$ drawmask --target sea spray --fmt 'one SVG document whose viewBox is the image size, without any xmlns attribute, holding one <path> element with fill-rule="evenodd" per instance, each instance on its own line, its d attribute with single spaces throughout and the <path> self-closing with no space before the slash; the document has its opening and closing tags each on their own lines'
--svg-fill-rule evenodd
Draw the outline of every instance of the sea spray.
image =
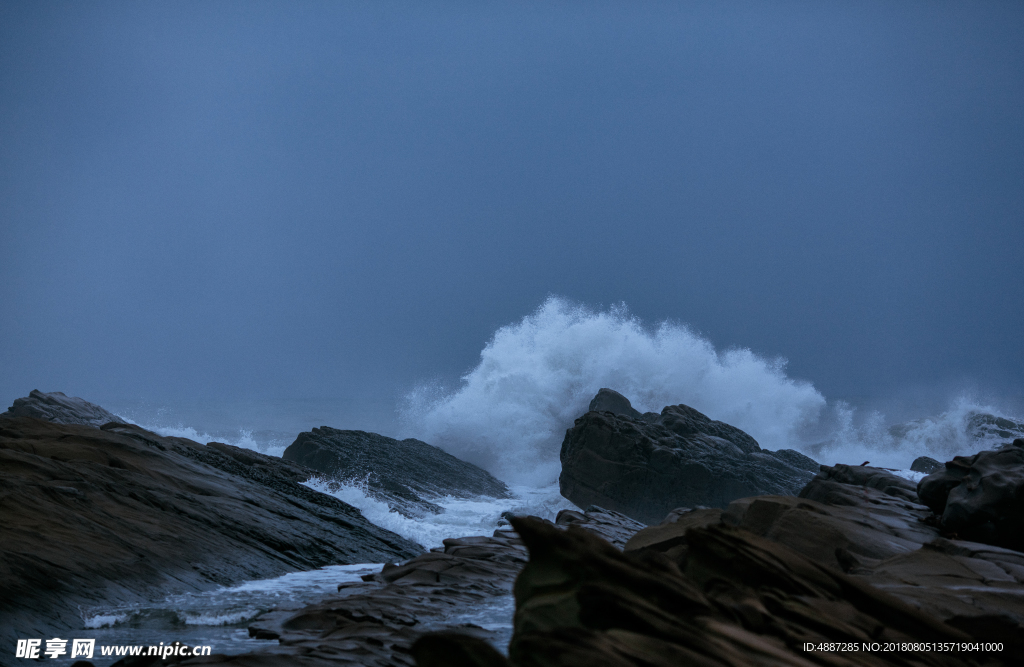
<svg viewBox="0 0 1024 667">
<path fill-rule="evenodd" d="M 951 460 L 954 456 L 973 454 L 984 449 L 995 449 L 1017 437 L 1024 437 L 1024 421 L 1010 416 L 995 406 L 984 403 L 969 394 L 963 394 L 952 399 L 948 408 L 937 415 L 893 425 L 888 424 L 884 415 L 876 410 L 860 414 L 852 407 L 841 401 L 829 406 L 822 419 L 823 430 L 827 435 L 822 442 L 802 445 L 803 450 L 824 464 L 869 462 L 876 467 L 907 468 L 918 456 L 927 456 L 942 461 Z M 1002 426 L 993 428 L 993 422 Z"/>
<path fill-rule="evenodd" d="M 534 313 L 498 330 L 482 351 L 480 363 L 464 376 L 458 390 L 438 395 L 436 386 L 422 385 L 408 395 L 402 413 L 405 431 L 485 468 L 507 482 L 532 485 L 549 483 L 559 475 L 558 451 L 565 433 L 601 387 L 610 387 L 626 395 L 640 411 L 659 411 L 664 405 L 683 403 L 749 432 L 767 449 L 792 447 L 801 428 L 817 419 L 827 402 L 810 384 L 785 375 L 785 360 L 764 358 L 745 348 L 717 352 L 711 343 L 684 325 L 667 322 L 649 330 L 622 305 L 600 312 L 551 296 Z"/>
<path fill-rule="evenodd" d="M 258 440 L 253 437 L 253 431 L 248 429 L 239 429 L 233 433 L 219 432 L 215 435 L 180 423 L 169 425 L 140 424 L 129 417 L 121 417 L 128 422 L 139 426 L 165 437 L 180 437 L 204 444 L 215 441 L 259 452 L 271 456 L 281 457 L 284 451 L 291 442 L 278 439 L 268 439 Z"/>
</svg>

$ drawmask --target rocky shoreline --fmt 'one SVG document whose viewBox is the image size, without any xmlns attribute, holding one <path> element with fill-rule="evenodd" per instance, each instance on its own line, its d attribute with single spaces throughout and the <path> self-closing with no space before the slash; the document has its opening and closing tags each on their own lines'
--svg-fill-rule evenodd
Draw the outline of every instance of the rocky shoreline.
<svg viewBox="0 0 1024 667">
<path fill-rule="evenodd" d="M 117 547 L 134 558 L 132 575 L 117 572 L 128 561 L 100 535 L 87 535 L 113 564 L 80 553 L 65 559 L 82 570 L 77 580 L 54 568 L 44 573 L 59 583 L 58 596 L 72 596 L 72 581 L 84 581 L 91 596 L 110 595 L 100 584 L 105 579 L 134 596 L 166 586 L 171 579 L 193 588 L 288 567 L 301 569 L 371 551 L 390 564 L 313 605 L 272 610 L 249 625 L 249 635 L 278 643 L 251 653 L 184 659 L 128 658 L 119 667 L 154 667 L 158 664 L 438 666 L 712 665 L 1012 665 L 1024 662 L 1024 552 L 1019 541 L 1024 513 L 1024 438 L 994 450 L 948 461 L 916 484 L 883 469 L 848 465 L 822 466 L 796 489 L 743 495 L 744 484 L 722 484 L 711 502 L 672 506 L 662 514 L 635 481 L 654 472 L 681 485 L 719 464 L 720 478 L 776 485 L 779 478 L 735 473 L 745 466 L 798 478 L 807 462 L 783 452 L 764 452 L 745 433 L 681 405 L 641 416 L 622 396 L 605 389 L 567 435 L 562 453 L 596 452 L 613 465 L 593 469 L 587 483 L 618 503 L 616 509 L 563 510 L 554 521 L 513 515 L 491 535 L 453 538 L 427 552 L 364 521 L 358 511 L 299 484 L 313 472 L 303 465 L 227 446 L 164 438 L 122 422 L 95 426 L 57 425 L 29 417 L 0 417 L 0 454 L 12 461 L 3 468 L 17 492 L 1 498 L 8 516 L 22 516 L 20 552 L 6 551 L 2 593 L 20 593 L 18 559 L 33 551 L 57 559 L 54 535 L 64 536 L 67 526 L 31 543 L 27 524 L 46 525 L 40 513 L 82 518 L 114 506 L 130 520 L 166 511 L 168 524 L 144 537 L 179 550 L 158 560 L 145 540 Z M 202 557 L 188 538 L 192 529 L 171 519 L 190 503 L 220 506 L 225 544 Z M 23 636 L 30 625 L 63 616 L 43 599 L 38 613 L 28 606 L 5 610 Z M 465 612 L 491 606 L 511 618 L 511 636 L 478 626 Z M 273 501 L 287 503 L 297 526 L 333 522 L 333 536 L 287 533 Z M 681 491 L 705 499 L 714 481 Z M 174 478 L 174 494 L 151 488 Z M 100 492 L 98 478 L 125 490 Z M 178 468 L 199 476 L 186 485 Z M 185 573 L 189 559 L 208 564 Z M 508 641 L 507 655 L 495 649 Z"/>
<path fill-rule="evenodd" d="M 412 649 L 419 667 L 459 665 L 464 667 L 606 665 L 636 666 L 709 665 L 1017 665 L 1024 660 L 1024 553 L 943 536 L 943 525 L 900 479 L 878 469 L 847 466 L 826 467 L 798 496 L 762 496 L 737 500 L 725 508 L 673 512 L 664 523 L 641 530 L 620 550 L 583 531 L 560 532 L 533 518 L 517 518 L 511 522 L 530 551 L 530 561 L 517 580 L 515 629 L 507 658 L 473 637 L 449 632 L 424 636 Z M 1016 440 L 1008 451 L 1024 450 L 1024 440 Z"/>
<path fill-rule="evenodd" d="M 119 420 L 102 425 L 60 424 L 29 417 L 0 415 L 0 524 L 4 538 L 0 550 L 0 644 L 12 646 L 17 635 L 50 636 L 82 625 L 80 607 L 135 602 L 166 593 L 192 591 L 339 563 L 380 562 L 410 558 L 423 550 L 419 545 L 368 522 L 356 508 L 300 484 L 315 473 L 294 463 L 220 443 L 204 445 L 182 438 L 163 437 Z"/>
</svg>

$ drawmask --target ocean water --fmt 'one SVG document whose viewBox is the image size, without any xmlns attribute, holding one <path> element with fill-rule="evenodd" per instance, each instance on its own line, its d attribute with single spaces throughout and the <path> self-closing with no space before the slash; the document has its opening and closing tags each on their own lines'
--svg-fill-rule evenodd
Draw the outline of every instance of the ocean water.
<svg viewBox="0 0 1024 667">
<path fill-rule="evenodd" d="M 338 583 L 360 581 L 360 575 L 380 571 L 381 564 L 331 565 L 315 571 L 290 573 L 273 579 L 247 582 L 200 593 L 173 595 L 144 604 L 85 608 L 81 610 L 83 621 L 82 628 L 68 631 L 59 637 L 63 639 L 96 639 L 96 648 L 92 662 L 99 667 L 111 664 L 121 658 L 100 656 L 99 646 L 170 644 L 176 640 L 192 646 L 212 646 L 212 653 L 239 654 L 277 643 L 273 641 L 249 639 L 247 627 L 257 616 L 273 608 L 300 608 L 336 593 Z M 70 665 L 75 661 L 65 656 L 57 659 L 44 658 L 47 665 Z"/>
<path fill-rule="evenodd" d="M 659 411 L 665 405 L 684 403 L 750 433 L 766 449 L 795 448 L 824 464 L 869 462 L 916 481 L 923 475 L 907 470 L 918 455 L 943 460 L 993 447 L 1024 434 L 1024 419 L 1004 408 L 967 394 L 951 396 L 944 409 L 899 423 L 879 411 L 863 411 L 841 401 L 830 401 L 809 382 L 788 377 L 785 359 L 763 357 L 745 349 L 722 350 L 684 325 L 668 322 L 649 327 L 630 315 L 623 305 L 599 312 L 552 297 L 533 313 L 497 331 L 480 353 L 480 361 L 454 388 L 428 383 L 412 388 L 397 407 L 400 418 L 388 436 L 418 438 L 483 467 L 512 487 L 515 499 L 433 498 L 445 511 L 435 516 L 409 520 L 366 494 L 357 479 L 338 485 L 313 478 L 306 485 L 357 506 L 369 520 L 432 549 L 448 537 L 489 534 L 500 524 L 502 511 L 551 517 L 570 504 L 557 493 L 558 453 L 565 433 L 600 388 L 610 387 L 625 395 L 639 411 Z M 332 593 L 340 583 L 374 565 L 357 565 L 293 575 L 137 609 L 91 610 L 84 622 L 96 631 L 129 638 L 143 632 L 149 619 L 171 619 L 190 633 L 173 639 L 209 637 L 217 652 L 241 653 L 263 643 L 248 639 L 245 626 L 257 609 Z M 297 404 L 293 401 L 228 418 L 186 409 L 166 408 L 118 411 L 120 415 L 160 434 L 186 437 L 203 443 L 215 440 L 279 456 L 300 431 L 321 425 L 372 430 L 366 423 L 329 422 L 330 406 Z M 467 611 L 464 621 L 495 629 L 506 639 L 511 627 L 511 601 L 503 598 L 484 608 Z"/>
</svg>

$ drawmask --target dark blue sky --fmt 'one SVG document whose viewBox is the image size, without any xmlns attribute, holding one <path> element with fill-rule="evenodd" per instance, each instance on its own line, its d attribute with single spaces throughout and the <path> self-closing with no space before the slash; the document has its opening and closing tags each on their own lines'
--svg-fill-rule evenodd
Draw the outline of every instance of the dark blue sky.
<svg viewBox="0 0 1024 667">
<path fill-rule="evenodd" d="M 600 309 L 622 301 L 643 320 L 687 322 L 720 347 L 740 346 L 789 359 L 790 375 L 811 380 L 828 398 L 866 398 L 971 385 L 1020 400 L 1024 370 L 1024 3 L 1016 2 L 811 2 L 612 3 L 169 2 L 155 3 L 1 2 L 0 12 L 0 398 L 5 405 L 35 387 L 99 399 L 350 397 L 389 403 L 420 380 L 466 372 L 497 327 L 518 320 L 554 294 Z"/>
</svg>

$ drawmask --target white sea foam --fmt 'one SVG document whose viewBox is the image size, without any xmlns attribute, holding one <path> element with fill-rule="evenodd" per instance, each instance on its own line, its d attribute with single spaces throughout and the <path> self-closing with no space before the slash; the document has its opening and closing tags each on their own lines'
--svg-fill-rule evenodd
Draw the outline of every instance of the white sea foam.
<svg viewBox="0 0 1024 667">
<path fill-rule="evenodd" d="M 96 629 L 108 627 L 112 627 L 124 621 L 129 617 L 130 613 L 109 614 L 111 613 L 101 613 L 87 616 L 84 620 L 84 629 Z"/>
<path fill-rule="evenodd" d="M 294 606 L 312 603 L 335 594 L 340 583 L 360 581 L 362 575 L 381 571 L 382 564 L 361 564 L 328 566 L 315 570 L 289 573 L 275 578 L 249 581 L 231 587 L 221 587 L 208 591 L 170 595 L 159 601 L 127 606 L 83 610 L 84 627 L 88 629 L 113 628 L 119 626 L 182 624 L 189 626 L 223 626 L 236 625 L 250 621 L 269 609 L 282 605 Z"/>
<path fill-rule="evenodd" d="M 897 469 L 892 471 L 895 475 L 903 478 L 915 483 L 918 482 L 928 474 L 907 469 Z"/>
<path fill-rule="evenodd" d="M 234 625 L 253 620 L 266 610 L 254 607 L 227 613 L 190 613 L 186 612 L 179 614 L 186 625 L 203 626 L 215 626 Z"/>
<path fill-rule="evenodd" d="M 553 520 L 559 510 L 575 507 L 559 495 L 557 483 L 540 488 L 525 486 L 511 488 L 516 498 L 504 499 L 485 497 L 465 499 L 451 497 L 429 498 L 430 501 L 444 508 L 444 513 L 423 518 L 410 518 L 390 509 L 388 505 L 367 495 L 363 486 L 353 482 L 343 484 L 331 483 L 321 479 L 313 479 L 305 484 L 311 488 L 335 497 L 358 508 L 369 521 L 415 542 L 426 548 L 440 547 L 444 538 L 477 535 L 490 535 L 498 525 L 502 512 L 509 511 L 515 514 L 529 514 Z"/>
<path fill-rule="evenodd" d="M 221 434 L 215 436 L 208 433 L 180 423 L 172 425 L 140 423 L 122 415 L 117 415 L 129 422 L 138 425 L 162 436 L 185 438 L 200 443 L 219 442 L 256 451 L 272 456 L 281 457 L 288 444 L 277 442 L 258 442 L 253 438 L 252 430 L 240 429 L 234 434 L 229 435 Z"/>
</svg>

